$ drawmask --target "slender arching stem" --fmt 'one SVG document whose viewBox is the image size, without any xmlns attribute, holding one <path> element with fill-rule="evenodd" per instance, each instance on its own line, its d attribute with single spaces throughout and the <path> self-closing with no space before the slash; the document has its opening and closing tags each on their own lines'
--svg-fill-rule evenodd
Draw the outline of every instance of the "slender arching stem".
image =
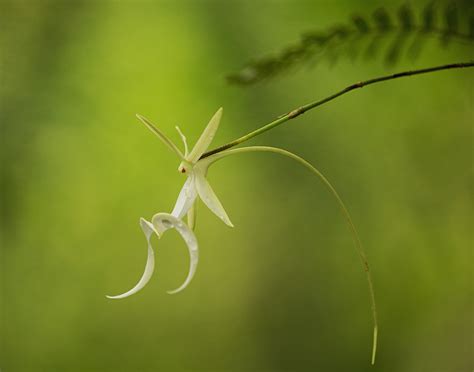
<svg viewBox="0 0 474 372">
<path fill-rule="evenodd" d="M 205 153 L 201 157 L 201 159 L 228 149 L 238 145 L 273 128 L 299 116 L 312 109 L 322 105 L 339 97 L 351 91 L 370 85 L 390 80 L 416 75 L 451 69 L 474 67 L 474 61 L 462 63 L 456 63 L 409 71 L 406 71 L 358 82 L 348 86 L 340 91 L 320 100 L 304 105 L 291 111 L 286 114 L 280 116 L 271 122 L 235 140 Z"/>
<path fill-rule="evenodd" d="M 347 208 L 335 189 L 324 175 L 310 163 L 301 157 L 286 150 L 278 148 L 265 146 L 250 146 L 223 151 L 209 157 L 200 161 L 203 167 L 207 167 L 214 162 L 229 155 L 241 153 L 254 152 L 273 152 L 290 158 L 296 161 L 305 167 L 318 177 L 335 198 L 346 221 L 353 239 L 355 248 L 360 259 L 364 270 L 366 274 L 370 299 L 373 322 L 373 341 L 371 362 L 374 364 L 376 355 L 377 345 L 378 325 L 376 304 L 372 278 L 367 258 L 357 231 Z"/>
</svg>

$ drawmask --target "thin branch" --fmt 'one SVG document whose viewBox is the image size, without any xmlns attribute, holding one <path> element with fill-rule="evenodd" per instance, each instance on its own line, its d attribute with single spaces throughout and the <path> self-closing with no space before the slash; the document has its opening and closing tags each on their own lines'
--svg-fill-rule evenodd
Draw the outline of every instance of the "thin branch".
<svg viewBox="0 0 474 372">
<path fill-rule="evenodd" d="M 335 99 L 351 91 L 373 84 L 390 80 L 416 75 L 451 69 L 465 68 L 474 67 L 474 61 L 469 61 L 471 62 L 449 64 L 428 68 L 401 72 L 367 80 L 352 84 L 338 92 L 325 98 L 302 106 L 291 111 L 286 114 L 282 115 L 273 121 L 237 139 L 215 149 L 209 151 L 202 155 L 201 158 L 207 157 L 238 145 L 271 129 L 292 119 L 294 119 L 308 111 Z"/>
</svg>

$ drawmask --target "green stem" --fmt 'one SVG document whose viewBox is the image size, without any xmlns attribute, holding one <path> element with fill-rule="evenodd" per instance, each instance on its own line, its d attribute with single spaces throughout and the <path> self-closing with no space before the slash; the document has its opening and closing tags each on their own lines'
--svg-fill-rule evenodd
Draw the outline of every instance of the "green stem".
<svg viewBox="0 0 474 372">
<path fill-rule="evenodd" d="M 344 203 L 335 189 L 323 174 L 309 162 L 297 155 L 285 150 L 279 148 L 264 146 L 250 146 L 224 151 L 200 161 L 203 167 L 207 168 L 212 163 L 226 156 L 234 154 L 252 152 L 271 152 L 286 156 L 298 162 L 309 170 L 319 178 L 335 198 L 351 232 L 355 248 L 360 259 L 365 272 L 368 285 L 373 321 L 373 341 L 371 361 L 374 365 L 376 356 L 377 344 L 378 326 L 376 304 L 373 283 L 367 258 L 358 234 L 349 212 Z"/>
<path fill-rule="evenodd" d="M 312 109 L 322 105 L 339 97 L 353 90 L 358 89 L 373 84 L 390 80 L 416 75 L 451 69 L 474 67 L 474 61 L 450 64 L 428 68 L 401 72 L 355 83 L 345 88 L 340 91 L 325 98 L 302 106 L 293 110 L 286 114 L 279 117 L 273 121 L 233 141 L 205 153 L 201 157 L 201 159 L 228 149 L 238 145 L 271 129 L 299 116 Z"/>
</svg>

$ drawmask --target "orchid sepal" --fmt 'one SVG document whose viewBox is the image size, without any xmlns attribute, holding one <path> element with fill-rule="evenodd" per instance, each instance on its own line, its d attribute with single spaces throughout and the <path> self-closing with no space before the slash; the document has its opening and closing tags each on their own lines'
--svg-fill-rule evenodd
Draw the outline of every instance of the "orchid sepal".
<svg viewBox="0 0 474 372">
<path fill-rule="evenodd" d="M 211 143 L 216 133 L 219 126 L 223 111 L 223 109 L 221 106 L 213 116 L 199 138 L 187 158 L 191 163 L 197 163 L 199 159 L 202 155 L 207 149 Z"/>
<path fill-rule="evenodd" d="M 181 159 L 184 161 L 185 157 L 176 145 L 157 127 L 149 120 L 143 116 L 139 114 L 136 114 L 136 117 L 151 131 L 173 152 Z"/>
</svg>

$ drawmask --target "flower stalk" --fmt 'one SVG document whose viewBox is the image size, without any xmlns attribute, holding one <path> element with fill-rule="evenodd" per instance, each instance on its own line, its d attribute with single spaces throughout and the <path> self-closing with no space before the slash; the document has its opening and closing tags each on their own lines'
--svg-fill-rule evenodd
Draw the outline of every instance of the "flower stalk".
<svg viewBox="0 0 474 372">
<path fill-rule="evenodd" d="M 251 146 L 231 149 L 213 155 L 200 161 L 207 166 L 224 157 L 234 154 L 252 152 L 269 152 L 279 154 L 294 160 L 306 168 L 321 181 L 328 190 L 335 198 L 351 233 L 355 249 L 360 259 L 366 275 L 372 314 L 373 328 L 373 337 L 371 363 L 375 365 L 375 360 L 377 347 L 378 325 L 375 295 L 372 278 L 368 261 L 357 231 L 347 208 L 336 190 L 325 176 L 315 167 L 310 163 L 301 157 L 291 152 L 280 148 L 265 146 Z"/>
</svg>

